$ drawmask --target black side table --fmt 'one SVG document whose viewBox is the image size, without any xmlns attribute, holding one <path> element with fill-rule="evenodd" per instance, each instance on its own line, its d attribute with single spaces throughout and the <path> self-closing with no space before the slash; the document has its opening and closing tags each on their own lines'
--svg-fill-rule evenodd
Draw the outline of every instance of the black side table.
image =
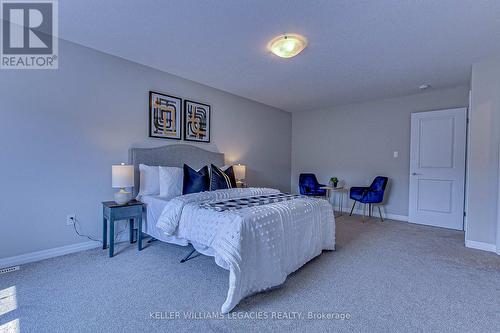
<svg viewBox="0 0 500 333">
<path fill-rule="evenodd" d="M 114 222 L 118 220 L 129 220 L 130 224 L 129 228 L 130 238 L 130 243 L 133 244 L 134 220 L 137 221 L 137 236 L 138 250 L 142 251 L 142 217 L 143 203 L 137 200 L 133 200 L 128 203 L 121 205 L 113 201 L 102 202 L 103 206 L 103 249 L 107 249 L 107 228 L 108 220 L 110 225 L 109 250 L 109 257 L 113 257 L 114 253 Z"/>
</svg>

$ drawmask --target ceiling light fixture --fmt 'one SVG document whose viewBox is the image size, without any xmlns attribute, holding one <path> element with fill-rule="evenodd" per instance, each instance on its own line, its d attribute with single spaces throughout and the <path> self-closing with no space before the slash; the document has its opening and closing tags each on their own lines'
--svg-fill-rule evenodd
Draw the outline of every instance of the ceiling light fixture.
<svg viewBox="0 0 500 333">
<path fill-rule="evenodd" d="M 423 84 L 418 87 L 420 91 L 421 90 L 422 91 L 430 88 L 432 86 L 429 84 Z"/>
<path fill-rule="evenodd" d="M 274 54 L 280 57 L 285 58 L 290 58 L 295 56 L 299 54 L 307 45 L 307 39 L 303 36 L 296 34 L 284 34 L 276 37 L 268 43 L 268 49 Z"/>
</svg>

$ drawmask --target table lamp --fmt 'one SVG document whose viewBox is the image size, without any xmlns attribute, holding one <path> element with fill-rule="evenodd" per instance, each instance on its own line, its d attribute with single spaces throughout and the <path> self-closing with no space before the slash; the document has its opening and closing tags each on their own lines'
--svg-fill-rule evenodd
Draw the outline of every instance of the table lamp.
<svg viewBox="0 0 500 333">
<path fill-rule="evenodd" d="M 127 203 L 131 200 L 132 196 L 131 192 L 127 191 L 127 188 L 130 188 L 134 186 L 134 169 L 133 165 L 125 165 L 123 162 L 119 165 L 112 165 L 112 187 L 121 189 L 113 195 L 116 203 L 122 205 Z"/>
<path fill-rule="evenodd" d="M 237 185 L 238 185 L 241 187 L 245 187 L 245 183 L 244 181 L 246 177 L 246 166 L 241 164 L 235 164 L 237 165 L 233 165 L 233 169 Z"/>
</svg>

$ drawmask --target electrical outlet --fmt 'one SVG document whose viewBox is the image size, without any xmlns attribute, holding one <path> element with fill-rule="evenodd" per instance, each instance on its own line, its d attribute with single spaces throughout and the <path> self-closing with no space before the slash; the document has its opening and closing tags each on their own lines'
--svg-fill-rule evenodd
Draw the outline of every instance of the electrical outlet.
<svg viewBox="0 0 500 333">
<path fill-rule="evenodd" d="M 69 226 L 73 225 L 75 223 L 76 219 L 76 214 L 69 214 L 68 216 L 67 214 L 66 221 L 66 225 Z"/>
</svg>

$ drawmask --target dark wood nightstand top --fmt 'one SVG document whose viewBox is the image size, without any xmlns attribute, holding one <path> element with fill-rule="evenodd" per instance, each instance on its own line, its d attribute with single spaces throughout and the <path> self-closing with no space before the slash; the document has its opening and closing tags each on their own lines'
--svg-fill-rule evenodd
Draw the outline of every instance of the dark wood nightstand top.
<svg viewBox="0 0 500 333">
<path fill-rule="evenodd" d="M 127 207 L 132 206 L 143 205 L 143 203 L 134 199 L 132 200 L 126 204 L 119 204 L 114 201 L 108 201 L 102 202 L 103 206 L 104 206 L 108 208 L 114 208 Z"/>
</svg>

